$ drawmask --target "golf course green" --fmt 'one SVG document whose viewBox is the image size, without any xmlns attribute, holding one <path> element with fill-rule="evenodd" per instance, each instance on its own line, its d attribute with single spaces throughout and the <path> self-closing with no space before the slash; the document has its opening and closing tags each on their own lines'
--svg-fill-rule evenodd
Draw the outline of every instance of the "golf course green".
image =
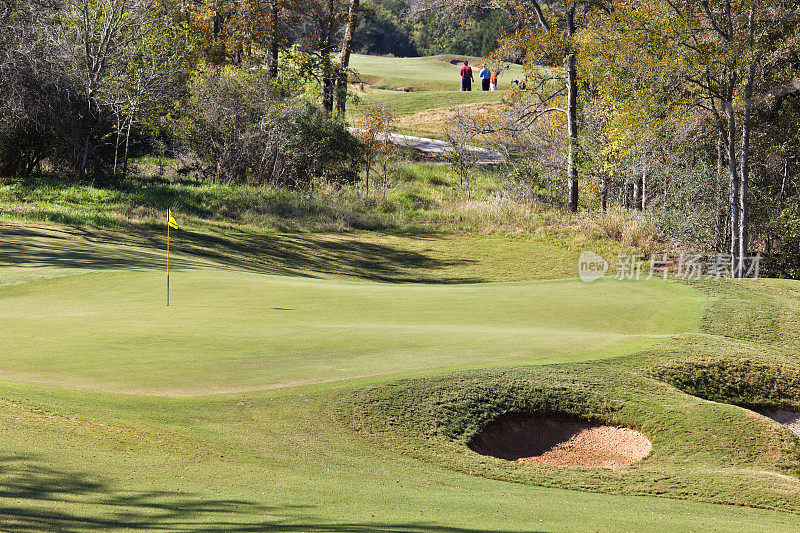
<svg viewBox="0 0 800 533">
<path fill-rule="evenodd" d="M 716 343 L 714 309 L 737 306 L 749 298 L 762 308 L 777 306 L 771 283 L 726 299 L 707 289 L 660 281 L 583 283 L 571 280 L 440 285 L 279 276 L 239 271 L 205 258 L 172 273 L 172 305 L 166 308 L 164 271 L 121 263 L 99 269 L 90 262 L 93 247 L 74 237 L 61 242 L 61 251 L 80 250 L 83 259 L 70 269 L 56 259 L 37 268 L 1 267 L 0 319 L 0 529 L 22 531 L 66 530 L 492 532 L 612 530 L 797 531 L 800 517 L 781 508 L 781 499 L 763 490 L 747 506 L 740 504 L 750 487 L 774 479 L 775 491 L 796 491 L 798 479 L 784 459 L 797 448 L 788 431 L 762 417 L 754 427 L 770 436 L 763 445 L 754 437 L 739 442 L 748 429 L 745 409 L 696 399 L 649 378 L 635 369 L 669 358 L 691 357 Z M 652 459 L 610 473 L 531 466 L 530 475 L 469 451 L 461 443 L 421 432 L 431 420 L 414 415 L 421 425 L 415 429 L 405 416 L 441 397 L 427 391 L 464 387 L 474 400 L 475 382 L 502 392 L 507 383 L 549 384 L 556 390 L 591 390 L 635 407 L 620 407 L 624 419 L 654 413 L 641 427 L 655 443 Z M 706 422 L 722 417 L 732 428 L 705 451 L 693 449 L 708 442 Z M 713 482 L 716 470 L 734 489 L 692 493 L 693 484 Z M 689 422 L 666 428 L 657 425 L 682 411 Z M 745 345 L 729 340 L 725 350 L 741 355 Z M 640 384 L 648 406 L 638 406 L 634 392 Z M 381 430 L 392 413 L 394 434 Z M 107 256 L 116 248 L 107 244 L 96 251 Z M 454 421 L 470 410 L 452 411 Z M 116 245 L 121 258 L 130 247 Z M 634 491 L 620 488 L 633 479 Z"/>
<path fill-rule="evenodd" d="M 25 284 L 6 289 L 0 319 L 5 354 L 0 372 L 5 379 L 46 383 L 67 387 L 117 392 L 168 395 L 190 395 L 263 389 L 379 375 L 512 364 L 541 364 L 611 357 L 640 349 L 664 337 L 698 328 L 700 297 L 684 286 L 655 283 L 629 284 L 610 282 L 586 286 L 577 281 L 435 286 L 318 280 L 207 270 L 173 272 L 171 307 L 165 307 L 165 278 L 162 272 L 110 272 L 87 274 Z"/>
</svg>

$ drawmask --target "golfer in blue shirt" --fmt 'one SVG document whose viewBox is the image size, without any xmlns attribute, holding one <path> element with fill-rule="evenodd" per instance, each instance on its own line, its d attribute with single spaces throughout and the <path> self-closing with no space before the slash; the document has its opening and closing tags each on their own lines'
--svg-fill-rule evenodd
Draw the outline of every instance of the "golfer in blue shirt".
<svg viewBox="0 0 800 533">
<path fill-rule="evenodd" d="M 491 72 L 484 63 L 483 67 L 479 73 L 479 77 L 481 78 L 482 82 L 482 91 L 490 91 L 490 84 Z"/>
</svg>

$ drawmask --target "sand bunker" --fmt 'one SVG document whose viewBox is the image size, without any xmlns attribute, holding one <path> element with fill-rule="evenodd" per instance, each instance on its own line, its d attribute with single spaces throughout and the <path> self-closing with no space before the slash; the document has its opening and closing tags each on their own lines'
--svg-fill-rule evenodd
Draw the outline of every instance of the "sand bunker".
<svg viewBox="0 0 800 533">
<path fill-rule="evenodd" d="M 760 413 L 784 425 L 794 433 L 800 436 L 800 413 L 794 411 L 784 410 L 762 410 Z"/>
<path fill-rule="evenodd" d="M 480 454 L 513 461 L 571 467 L 618 468 L 640 460 L 650 453 L 652 445 L 645 435 L 632 429 L 595 424 L 581 419 L 569 417 L 540 417 L 521 415 L 508 415 L 495 420 L 468 445 L 471 449 Z"/>
</svg>

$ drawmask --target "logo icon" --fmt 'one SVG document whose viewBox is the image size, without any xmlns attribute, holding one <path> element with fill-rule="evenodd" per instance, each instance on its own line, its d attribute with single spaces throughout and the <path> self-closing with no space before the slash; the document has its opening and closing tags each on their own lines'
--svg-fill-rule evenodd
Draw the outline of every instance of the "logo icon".
<svg viewBox="0 0 800 533">
<path fill-rule="evenodd" d="M 601 256 L 591 251 L 585 251 L 580 254 L 578 265 L 578 272 L 581 280 L 588 283 L 603 278 L 608 270 L 609 266 L 608 262 Z"/>
</svg>

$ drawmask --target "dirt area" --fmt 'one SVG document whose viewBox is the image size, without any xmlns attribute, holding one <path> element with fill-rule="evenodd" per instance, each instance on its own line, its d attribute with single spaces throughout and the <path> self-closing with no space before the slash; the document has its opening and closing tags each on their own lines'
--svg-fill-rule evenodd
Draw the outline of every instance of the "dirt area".
<svg viewBox="0 0 800 533">
<path fill-rule="evenodd" d="M 447 124 L 452 124 L 455 114 L 451 107 L 432 109 L 398 117 L 396 126 L 401 129 L 410 130 L 427 135 L 440 135 L 445 131 Z M 480 103 L 466 104 L 458 106 L 461 112 L 477 120 L 492 123 L 496 123 L 499 118 L 493 119 L 502 109 L 502 104 L 497 102 L 484 102 Z"/>
<path fill-rule="evenodd" d="M 513 461 L 569 467 L 619 468 L 642 459 L 650 453 L 652 445 L 645 435 L 633 429 L 595 424 L 585 420 L 571 417 L 538 417 L 523 415 L 508 415 L 500 418 L 492 423 L 468 445 L 476 453 Z"/>
<path fill-rule="evenodd" d="M 435 59 L 455 65 L 459 65 L 463 64 L 465 60 L 469 60 L 474 59 L 467 56 L 459 55 L 439 55 L 435 57 L 434 55 Z"/>
<path fill-rule="evenodd" d="M 800 413 L 798 412 L 786 410 L 764 410 L 760 413 L 784 425 L 794 433 L 800 436 Z"/>
</svg>

